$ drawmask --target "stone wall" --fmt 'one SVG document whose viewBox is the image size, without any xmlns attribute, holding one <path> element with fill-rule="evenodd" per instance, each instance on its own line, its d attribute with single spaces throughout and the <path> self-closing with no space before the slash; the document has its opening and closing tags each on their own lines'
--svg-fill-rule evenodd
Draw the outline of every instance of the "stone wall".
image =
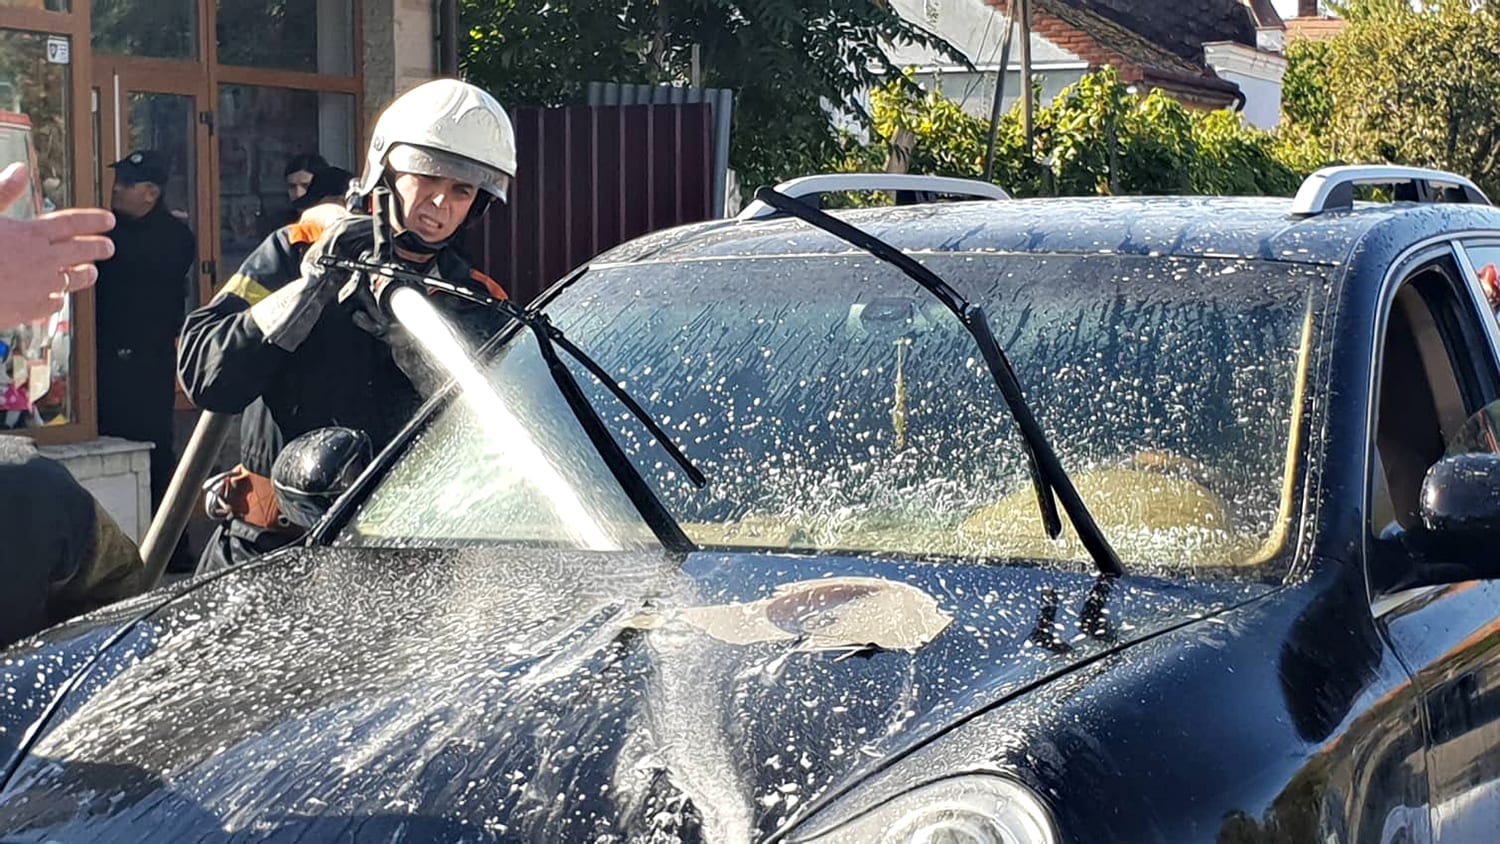
<svg viewBox="0 0 1500 844">
<path fill-rule="evenodd" d="M 437 59 L 436 0 L 365 0 L 363 5 L 364 63 L 364 119 L 366 134 L 361 140 L 361 148 L 368 140 L 368 135 L 381 109 L 396 95 L 437 76 Z"/>
<path fill-rule="evenodd" d="M 364 0 L 363 5 L 363 125 L 365 129 L 359 148 L 366 146 L 370 129 L 380 109 L 390 98 L 395 88 L 394 23 L 394 0 Z"/>
</svg>

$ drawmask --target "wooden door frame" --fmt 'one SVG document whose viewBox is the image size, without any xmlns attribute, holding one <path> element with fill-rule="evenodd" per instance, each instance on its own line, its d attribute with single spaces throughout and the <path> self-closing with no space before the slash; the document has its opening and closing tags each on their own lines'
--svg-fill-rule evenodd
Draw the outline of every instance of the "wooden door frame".
<svg viewBox="0 0 1500 844">
<path fill-rule="evenodd" d="M 93 156 L 94 88 L 99 88 L 100 157 L 114 162 L 123 151 L 115 150 L 115 128 L 121 116 L 114 114 L 113 78 L 116 72 L 137 91 L 195 95 L 199 111 L 217 112 L 221 83 L 291 88 L 352 95 L 355 168 L 367 128 L 364 112 L 364 0 L 350 0 L 352 35 L 350 73 L 342 75 L 218 65 L 216 38 L 217 4 L 214 0 L 196 0 L 198 27 L 196 56 L 190 59 L 163 59 L 95 53 L 91 45 L 93 0 L 70 0 L 67 13 L 0 6 L 0 28 L 67 36 L 70 41 L 70 122 L 73 139 L 69 150 L 73 206 L 92 206 L 96 192 L 103 198 L 103 185 L 96 182 Z M 97 438 L 95 302 L 92 289 L 74 294 L 73 373 L 74 421 L 62 426 L 27 429 L 22 432 L 43 444 L 85 441 Z M 214 291 L 201 262 L 215 260 L 220 280 L 235 269 L 218 266 L 221 208 L 216 200 L 220 167 L 219 145 L 214 130 L 200 121 L 196 128 L 199 153 L 197 197 L 200 295 L 205 302 Z"/>
<path fill-rule="evenodd" d="M 91 94 L 93 77 L 90 32 L 91 0 L 72 0 L 70 12 L 60 12 L 0 7 L 0 28 L 69 37 L 70 73 L 69 79 L 70 121 L 74 138 L 69 150 L 72 185 L 71 201 L 74 206 L 90 206 L 95 190 L 93 168 L 88 166 L 89 150 L 77 142 L 80 132 L 91 133 L 93 115 Z M 24 429 L 16 432 L 30 437 L 39 444 L 61 444 L 97 439 L 97 426 L 94 316 L 95 312 L 93 290 L 73 294 L 73 345 L 70 378 L 74 404 L 73 421 L 61 426 Z"/>
<path fill-rule="evenodd" d="M 196 117 L 204 112 L 212 110 L 212 83 L 202 63 L 194 63 L 100 55 L 95 62 L 94 82 L 101 92 L 101 121 L 105 159 L 115 161 L 130 151 L 121 147 L 129 132 L 128 115 L 115 113 L 118 93 L 121 102 L 132 93 L 160 94 L 192 97 L 194 104 L 193 138 L 195 146 L 195 174 L 194 219 L 196 224 L 197 260 L 195 271 L 200 301 L 206 301 L 211 292 L 207 273 L 203 271 L 203 263 L 215 258 L 218 210 L 213 200 L 213 181 L 217 173 L 217 156 L 211 128 Z M 118 92 L 114 88 L 117 77 L 121 83 Z"/>
</svg>

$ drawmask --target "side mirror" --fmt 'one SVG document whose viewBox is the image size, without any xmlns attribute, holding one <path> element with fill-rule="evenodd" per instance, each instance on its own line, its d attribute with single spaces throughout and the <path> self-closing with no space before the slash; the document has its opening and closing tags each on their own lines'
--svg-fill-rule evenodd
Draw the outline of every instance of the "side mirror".
<svg viewBox="0 0 1500 844">
<path fill-rule="evenodd" d="M 326 427 L 304 434 L 285 446 L 273 465 L 272 482 L 277 502 L 284 517 L 290 522 L 306 529 L 315 525 L 331 507 L 335 500 L 347 490 L 372 461 L 372 448 L 368 436 L 361 431 L 340 427 Z"/>
<path fill-rule="evenodd" d="M 1500 538 L 1500 454 L 1471 453 L 1445 457 L 1427 471 L 1421 491 L 1420 510 L 1424 525 L 1431 536 L 1449 553 L 1461 558 L 1455 562 L 1479 562 L 1490 558 Z"/>
</svg>

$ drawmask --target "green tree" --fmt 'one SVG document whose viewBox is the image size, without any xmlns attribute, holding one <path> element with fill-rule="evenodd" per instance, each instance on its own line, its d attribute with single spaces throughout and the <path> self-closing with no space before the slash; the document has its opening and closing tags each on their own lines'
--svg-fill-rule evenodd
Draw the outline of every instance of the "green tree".
<svg viewBox="0 0 1500 844">
<path fill-rule="evenodd" d="M 507 104 L 545 106 L 580 102 L 587 82 L 672 83 L 690 80 L 695 51 L 702 85 L 732 89 L 736 96 L 730 159 L 748 188 L 825 168 L 850 154 L 850 140 L 833 123 L 831 110 L 841 111 L 868 125 L 870 116 L 862 103 L 863 93 L 898 73 L 879 45 L 900 40 L 937 48 L 959 62 L 964 61 L 948 44 L 901 18 L 888 3 L 855 0 L 641 0 L 607 3 L 596 0 L 462 0 L 461 11 L 468 35 L 463 71 Z"/>
<path fill-rule="evenodd" d="M 1323 162 L 1299 171 L 1278 156 L 1279 146 L 1271 134 L 1251 128 L 1235 113 L 1224 109 L 1195 117 L 1193 124 L 1193 143 L 1196 154 L 1191 165 L 1191 184 L 1194 192 L 1206 194 L 1239 195 L 1290 195 L 1296 192 L 1307 172 Z"/>
<path fill-rule="evenodd" d="M 1317 124 L 1317 113 L 1301 118 L 1315 125 L 1326 125 L 1320 137 L 1335 154 L 1352 161 L 1377 161 L 1442 168 L 1468 175 L 1492 195 L 1500 193 L 1500 139 L 1495 135 L 1500 116 L 1500 0 L 1431 0 L 1413 5 L 1404 0 L 1349 0 L 1335 7 L 1350 22 L 1345 30 L 1326 44 L 1327 120 Z"/>
<path fill-rule="evenodd" d="M 871 92 L 872 127 L 876 136 L 886 141 L 885 145 L 876 145 L 855 156 L 852 169 L 886 169 L 888 155 L 896 158 L 902 171 L 947 176 L 970 177 L 982 173 L 987 139 L 985 124 L 968 115 L 956 102 L 934 91 L 924 93 L 911 84 L 889 83 Z M 904 77 L 909 80 L 913 77 L 909 71 Z M 938 144 L 929 141 L 941 138 Z"/>
<path fill-rule="evenodd" d="M 460 9 L 467 40 L 463 48 L 462 69 L 467 77 L 488 90 L 508 106 L 552 106 L 581 103 L 586 85 L 592 81 L 617 81 L 633 83 L 653 81 L 643 59 L 649 39 L 644 31 L 646 24 L 633 16 L 636 7 L 603 0 L 562 0 L 550 3 L 533 0 L 463 0 Z"/>
<path fill-rule="evenodd" d="M 1324 163 L 1319 146 L 1301 135 L 1290 141 L 1246 125 L 1237 113 L 1226 111 L 1196 113 L 1157 90 L 1140 97 L 1122 83 L 1113 69 L 1104 67 L 1064 90 L 1050 105 L 1036 110 L 1034 147 L 1028 152 L 1017 110 L 1004 114 L 997 129 L 995 181 L 1014 195 L 1165 194 L 1192 193 L 1282 195 L 1293 193 L 1304 175 Z M 867 169 L 884 161 L 886 154 L 899 155 L 910 172 L 978 178 L 983 175 L 988 123 L 965 113 L 957 104 L 936 93 L 913 94 L 907 86 L 892 84 L 872 95 L 877 144 L 848 158 L 847 169 Z"/>
<path fill-rule="evenodd" d="M 1329 124 L 1332 109 L 1328 91 L 1329 44 L 1325 41 L 1304 39 L 1288 45 L 1285 52 L 1287 67 L 1282 84 L 1282 111 L 1284 119 L 1302 127 L 1319 136 Z"/>
</svg>

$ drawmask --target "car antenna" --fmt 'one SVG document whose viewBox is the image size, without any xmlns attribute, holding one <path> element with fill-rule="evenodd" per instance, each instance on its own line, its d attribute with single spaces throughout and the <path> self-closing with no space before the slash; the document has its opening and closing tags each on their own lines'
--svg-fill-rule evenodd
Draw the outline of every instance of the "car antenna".
<svg viewBox="0 0 1500 844">
<path fill-rule="evenodd" d="M 1056 539 L 1062 530 L 1057 508 L 1059 501 L 1100 572 L 1110 576 L 1123 576 L 1124 570 L 1120 560 L 1088 510 L 1024 398 L 1023 390 L 1003 349 L 993 335 L 983 308 L 971 302 L 930 270 L 894 246 L 807 203 L 769 187 L 761 187 L 755 194 L 756 199 L 864 250 L 893 265 L 934 296 L 957 317 L 975 341 L 1020 430 L 1044 525 L 1049 538 Z"/>
</svg>

